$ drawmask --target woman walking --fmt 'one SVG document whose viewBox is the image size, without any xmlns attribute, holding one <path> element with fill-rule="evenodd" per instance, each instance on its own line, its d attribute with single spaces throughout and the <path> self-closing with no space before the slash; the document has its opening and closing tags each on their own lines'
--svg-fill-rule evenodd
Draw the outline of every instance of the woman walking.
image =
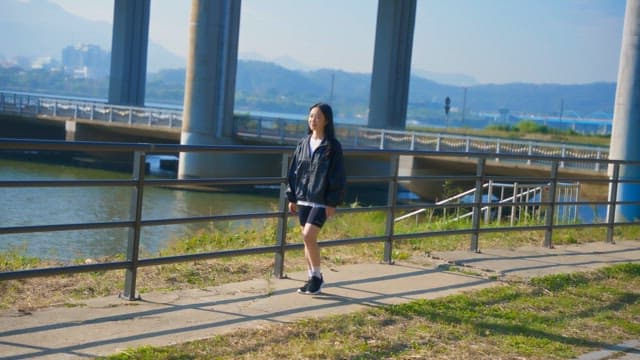
<svg viewBox="0 0 640 360">
<path fill-rule="evenodd" d="M 336 208 L 343 200 L 344 196 L 346 179 L 342 149 L 341 145 L 335 136 L 332 108 L 328 104 L 318 103 L 311 106 L 308 117 L 308 134 L 298 142 L 296 149 L 293 155 L 288 174 L 288 187 L 286 193 L 289 204 L 289 211 L 298 216 L 302 231 L 305 257 L 308 268 L 308 281 L 298 289 L 298 293 L 305 294 L 317 294 L 321 292 L 324 281 L 321 269 L 320 249 L 317 240 L 319 232 L 326 220 L 335 214 Z"/>
</svg>

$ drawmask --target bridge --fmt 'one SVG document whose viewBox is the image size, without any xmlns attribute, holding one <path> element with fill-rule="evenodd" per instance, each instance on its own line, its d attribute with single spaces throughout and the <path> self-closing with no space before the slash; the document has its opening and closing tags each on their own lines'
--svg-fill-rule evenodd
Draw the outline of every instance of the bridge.
<svg viewBox="0 0 640 360">
<path fill-rule="evenodd" d="M 605 178 L 607 167 L 602 165 L 608 158 L 608 148 L 556 143 L 425 132 L 376 129 L 350 124 L 340 124 L 336 129 L 338 137 L 345 148 L 407 151 L 407 155 L 400 157 L 400 175 L 437 175 L 445 169 L 463 174 L 474 174 L 476 163 L 473 159 L 438 157 L 410 156 L 411 152 L 430 151 L 445 153 L 482 153 L 496 155 L 487 165 L 487 172 L 496 175 L 511 175 L 515 172 L 521 175 L 546 176 L 551 162 L 543 157 L 579 158 L 594 161 L 563 161 L 559 163 L 560 171 L 585 178 Z M 11 121 L 13 127 L 25 121 L 26 131 L 31 133 L 37 127 L 35 122 L 57 124 L 58 139 L 93 141 L 121 141 L 125 139 L 138 142 L 167 143 L 179 143 L 182 126 L 182 111 L 158 107 L 119 106 L 106 103 L 58 97 L 6 92 L 0 92 L 0 114 L 5 120 L 4 129 L 8 128 L 7 121 Z M 235 114 L 233 121 L 233 135 L 235 142 L 242 144 L 293 145 L 308 131 L 305 119 L 296 120 L 265 116 L 253 116 L 249 114 Z M 369 155 L 366 159 L 360 158 L 346 159 L 351 172 L 363 175 L 374 175 L 388 172 L 385 161 Z M 432 200 L 441 190 L 442 184 L 418 180 L 405 184 L 407 188 L 424 198 Z M 274 161 L 258 158 L 241 160 L 250 164 L 256 173 L 272 174 Z M 503 159 L 504 155 L 520 155 Z M 177 169 L 177 159 L 172 166 Z M 229 161 L 236 168 L 237 162 Z"/>
<path fill-rule="evenodd" d="M 183 124 L 180 133 L 180 143 L 187 145 L 205 145 L 228 144 L 232 137 L 238 137 L 236 117 L 233 112 L 239 34 L 241 1 L 229 0 L 216 1 L 193 0 L 190 18 L 189 51 L 186 70 Z M 378 6 L 369 107 L 368 127 L 375 129 L 388 129 L 401 130 L 405 128 L 416 6 L 416 0 L 378 0 Z M 139 106 L 144 103 L 150 0 L 115 1 L 114 9 L 113 36 L 109 90 L 109 103 L 115 105 L 128 105 Z M 638 93 L 640 78 L 640 44 L 636 40 L 636 30 L 640 21 L 640 0 L 628 0 L 625 12 L 625 26 L 623 33 L 612 133 L 611 152 L 605 158 L 632 160 L 640 159 L 640 147 L 635 140 L 640 124 L 640 110 Z M 195 177 L 217 175 L 233 175 L 233 169 L 239 159 L 218 159 L 215 154 L 181 154 L 179 177 Z M 379 130 L 375 136 L 384 149 L 389 141 L 412 146 L 420 142 L 420 138 L 406 133 L 392 133 Z M 623 183 L 617 200 L 640 200 L 640 186 Z M 435 146 L 475 147 L 475 139 L 445 139 L 435 140 Z M 497 160 L 512 144 L 497 140 L 487 145 L 479 145 L 495 151 Z M 628 166 L 622 169 L 622 177 L 630 179 L 640 179 L 640 167 Z M 528 146 L 517 142 L 511 151 L 537 153 L 538 145 Z M 593 159 L 593 170 L 600 172 L 604 170 L 596 164 L 604 152 L 600 150 L 588 150 Z M 615 215 L 634 219 L 640 216 L 640 207 L 629 207 L 627 213 Z M 551 151 L 565 153 L 570 150 L 562 146 L 551 146 Z M 123 112 L 133 123 L 135 115 L 132 107 L 128 114 L 126 108 Z M 71 133 L 78 121 L 65 122 Z M 108 109 L 111 117 L 121 109 L 113 107 Z M 209 165 L 213 162 L 217 163 L 214 171 Z M 262 129 L 262 122 L 255 129 Z M 562 168 L 571 168 L 565 163 Z M 577 149 L 581 154 L 585 149 Z"/>
<path fill-rule="evenodd" d="M 428 132 L 376 129 L 350 124 L 338 124 L 336 132 L 344 147 L 411 151 L 426 150 L 441 152 L 456 152 L 491 153 L 496 155 L 496 160 L 500 162 L 500 155 L 507 154 L 593 159 L 593 162 L 561 162 L 560 168 L 577 169 L 600 173 L 606 171 L 606 167 L 601 166 L 601 160 L 608 160 L 609 148 L 527 140 L 519 140 Z M 52 96 L 27 94 L 14 92 L 0 92 L 0 114 L 7 116 L 17 116 L 21 118 L 34 118 L 46 121 L 57 121 L 65 124 L 66 140 L 96 140 L 78 138 L 76 132 L 79 124 L 91 124 L 96 126 L 127 129 L 141 137 L 154 137 L 178 142 L 182 125 L 182 111 L 159 107 L 145 107 L 113 105 L 103 102 L 89 101 Z M 296 120 L 266 116 L 254 116 L 250 114 L 234 114 L 233 135 L 237 140 L 247 143 L 278 144 L 293 145 L 307 132 L 307 124 L 305 119 Z M 548 165 L 543 161 L 526 160 L 525 165 Z"/>
</svg>

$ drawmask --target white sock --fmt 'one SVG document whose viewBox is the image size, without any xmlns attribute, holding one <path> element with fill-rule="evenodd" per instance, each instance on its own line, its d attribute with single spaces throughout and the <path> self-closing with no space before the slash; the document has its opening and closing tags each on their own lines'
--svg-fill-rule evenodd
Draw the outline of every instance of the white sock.
<svg viewBox="0 0 640 360">
<path fill-rule="evenodd" d="M 310 279 L 313 275 L 313 273 L 314 275 L 313 270 L 309 269 L 308 272 L 308 278 Z"/>
<path fill-rule="evenodd" d="M 313 268 L 312 271 L 312 276 L 317 276 L 315 277 L 321 278 L 322 276 L 321 270 L 320 267 L 316 267 L 318 268 Z"/>
</svg>

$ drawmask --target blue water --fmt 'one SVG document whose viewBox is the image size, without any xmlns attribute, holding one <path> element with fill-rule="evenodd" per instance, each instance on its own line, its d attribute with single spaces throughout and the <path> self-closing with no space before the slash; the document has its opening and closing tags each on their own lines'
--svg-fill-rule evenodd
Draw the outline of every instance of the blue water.
<svg viewBox="0 0 640 360">
<path fill-rule="evenodd" d="M 132 219 L 130 208 L 133 191 L 132 187 L 116 187 L 92 186 L 88 187 L 44 187 L 30 188 L 10 187 L 0 189 L 0 226 L 4 227 L 127 221 Z M 277 208 L 279 194 L 252 194 L 201 192 L 178 190 L 156 187 L 145 187 L 142 214 L 143 220 L 194 217 L 200 216 L 270 212 Z M 113 228 L 111 229 L 67 231 L 0 235 L 0 251 L 15 250 L 30 256 L 63 261 L 121 255 L 127 250 L 128 228 Z M 131 176 L 127 174 L 102 170 L 0 159 L 0 180 L 18 180 L 23 179 L 38 180 L 105 179 L 125 179 Z M 238 222 L 232 224 L 207 222 L 174 225 L 143 227 L 141 233 L 141 245 L 143 253 L 154 254 L 170 245 L 173 241 L 185 238 L 200 231 L 211 231 L 219 226 L 244 226 Z M 157 168 L 157 159 L 152 159 L 152 171 L 154 175 L 162 175 Z"/>
</svg>

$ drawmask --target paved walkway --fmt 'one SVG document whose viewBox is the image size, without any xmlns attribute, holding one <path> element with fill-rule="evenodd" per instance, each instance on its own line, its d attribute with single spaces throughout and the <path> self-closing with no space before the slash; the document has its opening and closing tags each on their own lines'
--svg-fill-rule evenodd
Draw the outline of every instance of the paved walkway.
<svg viewBox="0 0 640 360">
<path fill-rule="evenodd" d="M 84 359 L 113 354 L 128 348 L 144 345 L 164 345 L 209 337 L 242 328 L 249 328 L 294 321 L 303 318 L 345 313 L 372 306 L 407 302 L 416 299 L 431 299 L 465 291 L 494 286 L 499 283 L 493 279 L 507 277 L 527 278 L 552 273 L 586 270 L 617 263 L 640 262 L 640 242 L 622 242 L 615 244 L 595 243 L 576 246 L 563 246 L 552 249 L 529 247 L 515 251 L 487 249 L 481 253 L 463 252 L 439 252 L 410 263 L 348 265 L 325 270 L 325 278 L 328 283 L 320 296 L 304 296 L 294 293 L 307 277 L 305 273 L 295 273 L 284 279 L 261 279 L 209 288 L 166 293 L 144 293 L 141 301 L 131 302 L 112 297 L 94 299 L 83 302 L 83 306 L 49 308 L 27 313 L 12 311 L 0 311 L 0 359 Z M 640 359 L 640 341 L 631 339 L 627 344 L 611 344 L 610 348 L 584 355 L 580 360 L 601 360 L 621 352 L 627 353 L 615 359 Z M 468 267 L 472 272 L 448 271 L 447 267 L 452 264 Z"/>
</svg>

